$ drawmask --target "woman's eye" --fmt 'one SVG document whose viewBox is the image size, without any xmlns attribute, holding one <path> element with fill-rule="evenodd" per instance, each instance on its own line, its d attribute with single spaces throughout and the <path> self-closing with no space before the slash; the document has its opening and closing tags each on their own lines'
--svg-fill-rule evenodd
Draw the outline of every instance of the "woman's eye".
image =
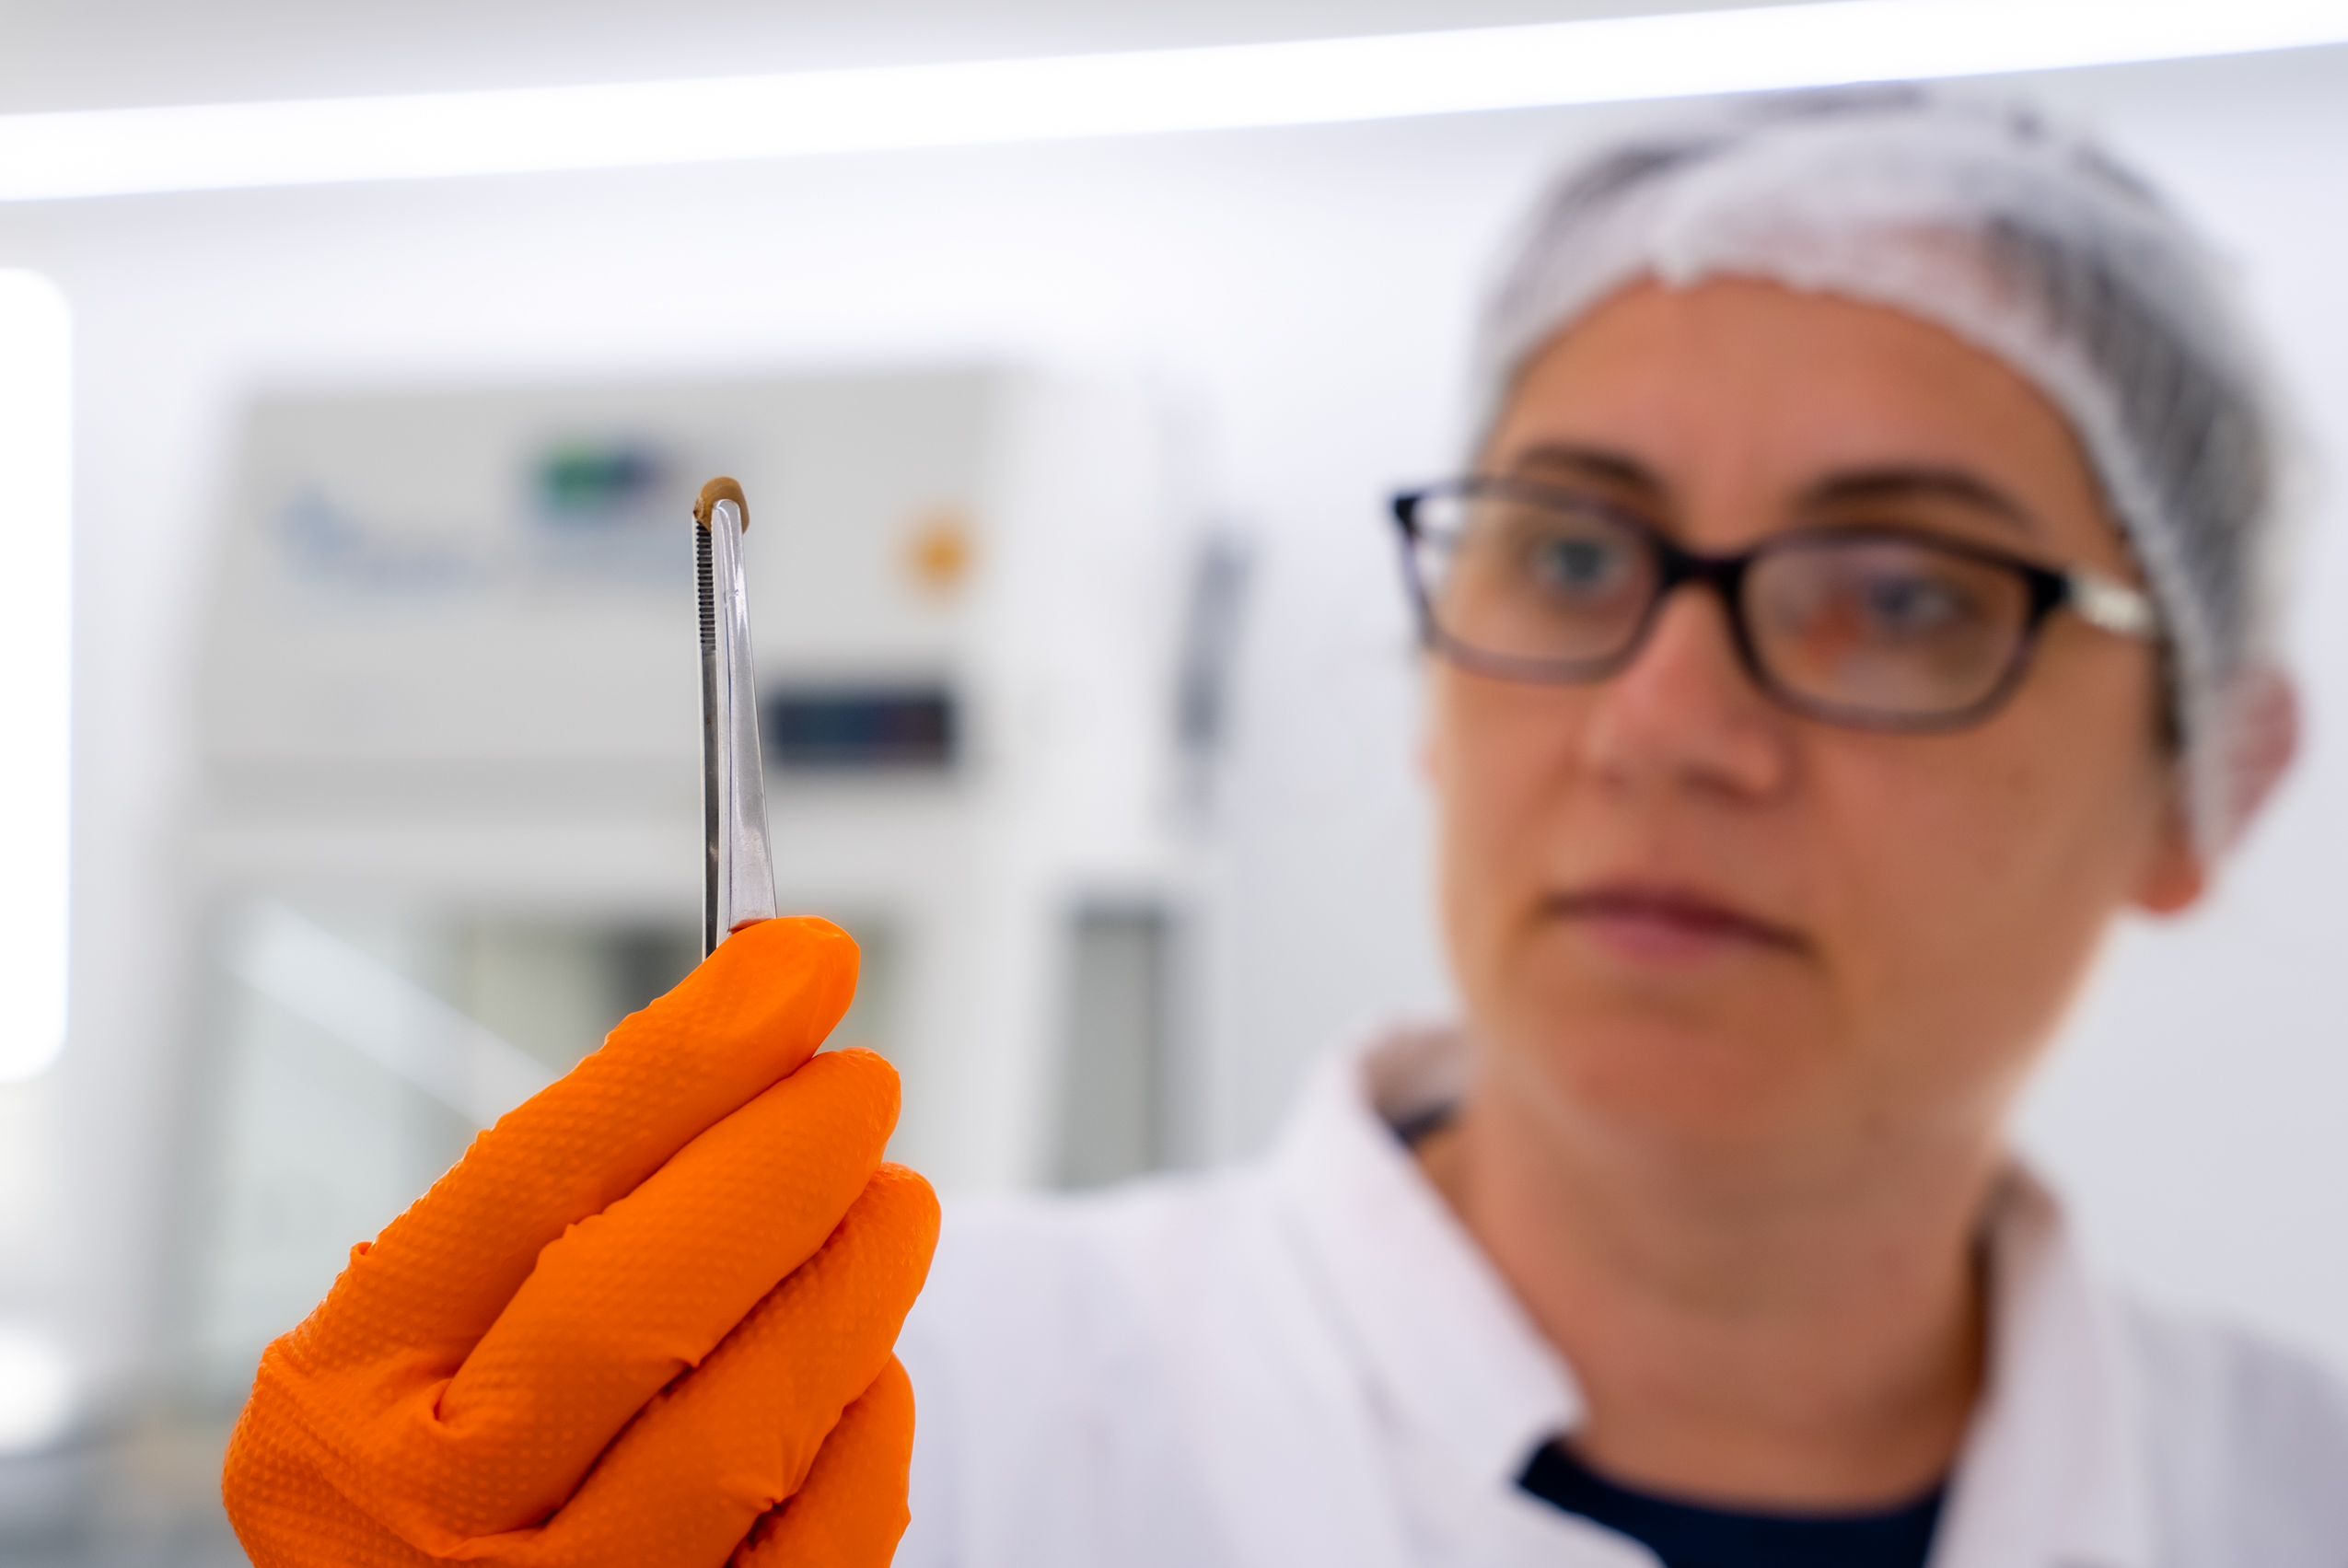
<svg viewBox="0 0 2348 1568">
<path fill-rule="evenodd" d="M 1865 624 L 1880 635 L 1907 638 L 1932 635 L 1976 621 L 1978 608 L 1961 585 L 1928 575 L 1879 573 L 1862 577 L 1856 584 L 1857 609 Z"/>
<path fill-rule="evenodd" d="M 1549 591 L 1585 596 L 1604 592 L 1620 583 L 1627 567 L 1626 552 L 1618 542 L 1602 539 L 1567 536 L 1536 540 L 1528 551 L 1527 566 L 1536 583 Z"/>
</svg>

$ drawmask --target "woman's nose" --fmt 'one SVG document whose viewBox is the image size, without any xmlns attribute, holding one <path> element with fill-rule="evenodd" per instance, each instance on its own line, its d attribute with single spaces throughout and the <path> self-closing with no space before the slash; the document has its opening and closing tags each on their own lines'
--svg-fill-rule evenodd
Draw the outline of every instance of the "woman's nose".
<svg viewBox="0 0 2348 1568">
<path fill-rule="evenodd" d="M 1759 689 L 1738 656 L 1726 608 L 1716 593 L 1700 585 L 1686 585 L 1668 597 L 1642 646 L 1626 668 L 1599 686 L 1584 736 L 1587 761 L 1602 776 L 1623 786 L 1690 789 L 1741 798 L 1763 799 L 1784 789 L 1792 773 L 1790 726 L 1796 722 Z"/>
</svg>

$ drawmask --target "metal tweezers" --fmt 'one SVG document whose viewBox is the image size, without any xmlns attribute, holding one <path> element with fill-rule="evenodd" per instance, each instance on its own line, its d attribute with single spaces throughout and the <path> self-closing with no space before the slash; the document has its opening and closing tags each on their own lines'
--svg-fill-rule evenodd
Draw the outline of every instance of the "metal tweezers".
<svg viewBox="0 0 2348 1568">
<path fill-rule="evenodd" d="M 763 771 L 741 549 L 748 524 L 747 502 L 737 481 L 720 476 L 703 486 L 693 508 L 700 623 L 705 859 L 703 923 L 705 956 L 739 927 L 778 913 L 763 796 Z"/>
</svg>

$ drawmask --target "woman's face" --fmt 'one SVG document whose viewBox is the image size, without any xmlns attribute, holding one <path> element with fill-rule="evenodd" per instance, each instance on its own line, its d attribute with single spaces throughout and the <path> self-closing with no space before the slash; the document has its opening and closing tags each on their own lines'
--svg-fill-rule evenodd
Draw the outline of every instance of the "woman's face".
<svg viewBox="0 0 2348 1568">
<path fill-rule="evenodd" d="M 1428 762 L 1439 794 L 1446 933 L 1486 1073 L 1535 1114 L 1652 1146 L 1809 1150 L 1826 1157 L 1886 1142 L 1987 1145 L 2018 1082 L 2121 906 L 2181 907 L 2201 887 L 2160 735 L 2157 657 L 2149 646 L 2054 615 L 2019 690 L 1987 721 L 1952 735 L 1899 735 L 1835 727 L 1776 707 L 1740 668 L 1719 598 L 1700 587 L 1671 595 L 1635 661 L 1610 679 L 1578 686 L 1512 683 L 1435 661 Z M 1716 281 L 1684 290 L 1638 286 L 1587 316 L 1529 365 L 1480 467 L 1583 489 L 1638 514 L 1691 550 L 1728 553 L 1793 528 L 1887 522 L 2138 581 L 2065 422 L 2025 380 L 1956 338 L 1894 311 L 1751 282 Z"/>
</svg>

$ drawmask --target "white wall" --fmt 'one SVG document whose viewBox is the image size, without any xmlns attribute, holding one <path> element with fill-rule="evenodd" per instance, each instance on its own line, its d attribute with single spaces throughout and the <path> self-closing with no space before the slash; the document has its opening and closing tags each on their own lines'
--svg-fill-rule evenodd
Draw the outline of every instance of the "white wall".
<svg viewBox="0 0 2348 1568">
<path fill-rule="evenodd" d="M 1267 1138 L 1303 1060 L 1378 1018 L 1442 1007 L 1447 987 L 1426 920 L 1424 805 L 1410 762 L 1413 688 L 1379 502 L 1387 487 L 1449 467 L 1470 293 L 1494 238 L 1557 154 L 1652 110 L 1603 110 L 730 168 L 0 208 L 0 263 L 41 267 L 68 290 L 80 332 L 76 1040 L 51 1079 L 6 1095 L 0 1131 L 45 1123 L 64 1164 L 60 1226 L 82 1245 L 0 1260 L 0 1308 L 32 1307 L 117 1363 L 149 1342 L 167 1227 L 191 958 L 172 851 L 189 785 L 186 656 L 233 418 L 257 385 L 927 361 L 973 355 L 1154 371 L 1196 412 L 1206 495 L 1261 541 L 1232 766 L 1224 798 L 1209 1009 L 1212 1151 L 1240 1154 Z M 2121 942 L 2028 1115 L 2029 1139 L 2077 1190 L 2091 1236 L 2115 1268 L 2175 1297 L 2241 1312 L 2348 1360 L 2347 1036 L 2333 890 L 2347 885 L 2348 707 L 2348 538 L 2335 526 L 2309 551 L 2300 635 L 2312 703 L 2308 762 L 2205 913 Z M 2319 438 L 2348 454 L 2348 217 L 2337 149 L 2348 144 L 2348 50 L 2286 57 L 2086 73 L 2030 84 L 2104 127 L 2231 241 Z"/>
</svg>

